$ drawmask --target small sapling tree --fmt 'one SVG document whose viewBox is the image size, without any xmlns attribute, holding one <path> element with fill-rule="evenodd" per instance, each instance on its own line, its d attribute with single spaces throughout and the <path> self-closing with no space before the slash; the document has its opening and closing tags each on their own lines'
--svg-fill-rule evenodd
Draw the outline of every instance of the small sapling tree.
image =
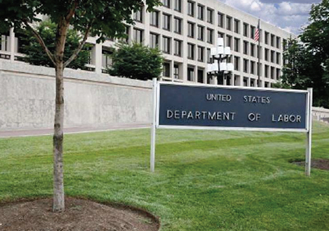
<svg viewBox="0 0 329 231">
<path fill-rule="evenodd" d="M 139 43 L 128 44 L 124 43 L 118 43 L 118 49 L 114 50 L 113 54 L 111 55 L 112 59 L 113 65 L 109 67 L 108 72 L 110 75 L 142 80 L 146 80 L 151 79 L 155 77 L 159 77 L 161 73 L 163 60 L 161 52 L 158 48 L 151 48 Z"/>
<path fill-rule="evenodd" d="M 64 90 L 63 71 L 79 54 L 86 42 L 88 36 L 92 35 L 98 37 L 97 41 L 103 41 L 108 37 L 118 37 L 124 35 L 126 24 L 134 23 L 131 16 L 132 11 L 137 11 L 144 5 L 144 1 L 140 0 L 98 0 L 98 1 L 84 0 L 0 0 L 0 33 L 6 31 L 12 27 L 16 30 L 24 28 L 31 31 L 37 40 L 55 68 L 56 80 L 55 112 L 54 125 L 53 145 L 54 167 L 54 180 L 53 186 L 54 190 L 53 203 L 53 211 L 57 212 L 64 211 L 65 207 L 64 202 L 63 161 L 63 139 L 64 103 Z M 47 45 L 34 26 L 37 22 L 41 22 L 39 15 L 44 15 L 50 18 L 50 20 L 56 24 L 55 47 L 52 53 L 47 46 Z M 68 31 L 71 26 L 82 34 L 82 38 L 78 46 L 70 57 L 66 59 L 64 55 Z M 159 0 L 144 0 L 149 10 L 155 6 L 160 4 Z"/>
</svg>

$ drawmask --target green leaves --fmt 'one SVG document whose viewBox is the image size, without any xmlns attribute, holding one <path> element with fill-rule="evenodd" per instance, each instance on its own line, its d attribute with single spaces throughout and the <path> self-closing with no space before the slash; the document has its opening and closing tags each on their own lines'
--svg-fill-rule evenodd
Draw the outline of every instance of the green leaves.
<svg viewBox="0 0 329 231">
<path fill-rule="evenodd" d="M 108 69 L 108 73 L 113 76 L 118 76 L 130 78 L 135 79 L 146 80 L 151 79 L 155 77 L 159 77 L 161 73 L 162 69 L 162 64 L 163 60 L 161 52 L 157 49 L 151 48 L 138 43 L 135 43 L 131 45 L 123 43 L 119 43 L 117 51 L 116 49 L 111 56 L 113 61 L 113 66 Z"/>
<path fill-rule="evenodd" d="M 305 28 L 303 33 L 299 36 L 300 42 L 296 40 L 288 40 L 288 48 L 284 53 L 284 58 L 289 61 L 283 68 L 282 82 L 294 88 L 302 88 L 313 87 L 314 93 L 314 105 L 319 106 L 329 107 L 329 83 L 328 79 L 329 73 L 328 63 L 329 55 L 329 45 L 328 41 L 329 35 L 329 0 L 322 0 L 321 4 L 313 5 L 309 18 L 310 24 Z"/>
<path fill-rule="evenodd" d="M 27 56 L 23 59 L 27 62 L 34 65 L 40 65 L 44 66 L 53 67 L 53 64 L 50 60 L 47 55 L 43 50 L 37 40 L 29 30 L 20 30 L 19 35 L 20 39 L 22 39 L 22 52 Z M 45 42 L 50 52 L 54 53 L 55 47 L 55 40 L 57 25 L 49 21 L 44 21 L 38 26 L 37 30 L 38 32 Z M 76 30 L 69 29 L 67 33 L 66 46 L 65 45 L 64 58 L 65 60 L 69 58 L 73 53 L 78 46 L 81 39 Z M 85 64 L 87 64 L 89 59 L 89 47 L 85 45 L 85 48 L 81 51 L 79 56 L 68 66 L 69 68 L 80 69 L 86 69 Z"/>
</svg>

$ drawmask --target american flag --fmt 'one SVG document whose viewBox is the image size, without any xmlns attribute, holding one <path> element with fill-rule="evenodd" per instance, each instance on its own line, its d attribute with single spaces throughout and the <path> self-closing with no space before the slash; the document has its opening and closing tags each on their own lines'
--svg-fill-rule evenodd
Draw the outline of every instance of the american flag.
<svg viewBox="0 0 329 231">
<path fill-rule="evenodd" d="M 260 35 L 260 23 L 258 20 L 258 25 L 255 31 L 254 38 L 255 41 L 259 41 Z"/>
</svg>

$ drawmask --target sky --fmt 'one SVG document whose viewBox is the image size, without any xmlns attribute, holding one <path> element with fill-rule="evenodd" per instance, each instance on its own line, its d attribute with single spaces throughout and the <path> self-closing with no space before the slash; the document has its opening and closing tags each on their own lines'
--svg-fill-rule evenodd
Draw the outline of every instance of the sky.
<svg viewBox="0 0 329 231">
<path fill-rule="evenodd" d="M 297 35 L 301 33 L 301 28 L 307 25 L 308 21 L 309 13 L 311 9 L 312 4 L 317 4 L 321 2 L 321 0 L 218 0 L 228 5 L 241 10 L 255 16 L 260 18 L 262 20 L 270 23 L 284 29 Z"/>
</svg>

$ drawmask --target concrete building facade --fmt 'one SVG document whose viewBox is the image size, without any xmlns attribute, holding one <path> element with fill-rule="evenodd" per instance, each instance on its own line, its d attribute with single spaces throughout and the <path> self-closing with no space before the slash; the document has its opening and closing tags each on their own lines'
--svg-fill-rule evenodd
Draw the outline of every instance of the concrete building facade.
<svg viewBox="0 0 329 231">
<path fill-rule="evenodd" d="M 243 86 L 257 86 L 258 72 L 258 42 L 253 38 L 258 24 L 258 18 L 228 6 L 216 0 L 163 0 L 163 6 L 159 7 L 153 12 L 147 12 L 145 7 L 132 15 L 135 21 L 135 25 L 127 27 L 128 42 L 140 42 L 151 47 L 158 47 L 162 50 L 165 60 L 163 67 L 162 79 L 168 81 Z M 279 79 L 283 64 L 283 54 L 285 41 L 294 35 L 261 20 L 260 27 L 260 60 L 259 71 L 262 87 L 269 87 Z M 217 37 L 223 38 L 225 46 L 231 48 L 232 54 L 228 61 L 234 64 L 234 70 L 227 78 L 219 77 L 212 77 L 207 74 L 207 64 L 212 62 L 210 55 L 210 48 L 217 46 Z M 89 37 L 87 42 L 93 45 L 90 54 L 89 70 L 101 74 L 111 62 L 108 55 L 114 48 L 117 40 L 109 40 L 101 44 L 96 44 L 96 38 Z M 0 58 L 9 59 L 13 61 L 18 60 L 24 55 L 19 53 L 19 40 L 11 29 L 6 35 L 2 35 L 0 50 Z"/>
</svg>

